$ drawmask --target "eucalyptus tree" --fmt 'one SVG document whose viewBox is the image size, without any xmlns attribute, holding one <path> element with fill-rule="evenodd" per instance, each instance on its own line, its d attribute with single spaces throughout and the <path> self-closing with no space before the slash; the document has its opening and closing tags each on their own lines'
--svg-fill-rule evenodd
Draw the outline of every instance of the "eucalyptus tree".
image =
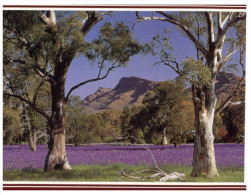
<svg viewBox="0 0 251 195">
<path fill-rule="evenodd" d="M 153 135 L 156 133 L 162 134 L 162 142 L 164 145 L 168 144 L 167 137 L 175 144 L 176 148 L 181 139 L 185 134 L 185 130 L 187 130 L 187 127 L 185 111 L 185 106 L 182 104 L 185 100 L 184 86 L 182 84 L 171 81 L 166 81 L 158 84 L 155 90 L 147 93 L 144 98 L 142 102 L 143 104 L 140 108 L 138 113 L 131 117 L 130 123 L 133 129 L 142 129 L 144 133 L 145 140 L 151 140 Z"/>
<path fill-rule="evenodd" d="M 92 42 L 87 42 L 85 38 L 95 25 L 101 21 L 107 15 L 111 15 L 110 12 L 87 11 L 65 12 L 49 10 L 51 11 L 4 11 L 3 16 L 3 22 L 4 72 L 4 95 L 17 98 L 33 108 L 37 112 L 47 119 L 50 129 L 50 135 L 49 150 L 45 162 L 44 171 L 51 170 L 56 168 L 67 169 L 71 169 L 66 155 L 65 144 L 65 110 L 66 104 L 72 92 L 76 89 L 86 84 L 104 79 L 115 69 L 126 65 L 130 57 L 138 52 L 140 48 L 139 44 L 133 39 L 133 35 L 127 26 L 122 23 L 118 23 L 114 26 L 110 23 L 104 23 L 100 29 L 99 34 Z M 85 80 L 74 86 L 66 93 L 65 88 L 66 79 L 68 70 L 71 65 L 74 58 L 80 56 L 84 56 L 98 66 L 97 77 Z M 38 92 L 45 83 L 49 83 L 51 100 L 51 110 L 47 111 L 37 105 Z M 30 91 L 25 90 L 25 85 L 30 85 L 26 80 L 30 77 L 37 78 L 40 82 L 34 90 Z"/>
<path fill-rule="evenodd" d="M 17 142 L 23 135 L 23 128 L 21 118 L 21 110 L 19 106 L 17 107 L 12 103 L 14 102 L 9 101 L 8 104 L 4 104 L 3 109 L 3 144 L 15 144 L 19 143 Z"/>
<path fill-rule="evenodd" d="M 38 140 L 44 138 L 48 141 L 48 122 L 45 117 L 44 117 L 37 112 L 30 106 L 24 102 L 19 100 L 22 111 L 23 127 L 24 125 L 26 139 L 28 138 L 30 149 L 32 151 L 36 151 L 36 147 L 37 143 Z M 26 95 L 27 99 L 35 99 L 36 106 L 48 113 L 49 111 L 50 113 L 51 103 L 51 98 L 49 84 L 47 83 L 43 83 L 41 79 L 36 76 L 30 75 L 25 78 L 25 82 L 21 85 L 18 87 L 22 87 L 22 90 L 26 92 L 27 96 Z M 5 73 L 10 73 L 14 75 L 12 76 L 16 76 L 20 73 L 10 69 L 8 70 L 4 69 Z M 12 85 L 13 84 L 14 84 L 13 82 L 21 82 L 17 79 L 12 81 Z M 15 87 L 19 86 L 15 83 Z M 17 71 L 19 71 L 18 68 Z M 35 96 L 33 95 L 36 94 Z"/>
<path fill-rule="evenodd" d="M 22 105 L 23 121 L 23 125 L 26 132 L 25 136 L 26 140 L 28 136 L 28 139 L 31 152 L 32 151 L 36 151 L 37 145 L 38 140 L 43 138 L 44 139 L 48 141 L 47 138 L 48 140 L 47 128 L 48 130 L 47 120 L 42 116 L 27 105 L 23 103 Z"/>
<path fill-rule="evenodd" d="M 241 84 L 245 78 L 244 62 L 245 56 L 245 46 L 246 12 L 171 12 L 157 11 L 148 16 L 141 16 L 139 12 L 135 12 L 138 19 L 136 23 L 149 20 L 156 20 L 161 21 L 167 24 L 173 24 L 181 32 L 183 36 L 187 37 L 193 44 L 197 54 L 197 59 L 189 58 L 180 65 L 172 54 L 172 47 L 170 46 L 168 37 L 161 38 L 159 35 L 152 43 L 154 46 L 157 42 L 157 48 L 152 54 L 159 53 L 160 61 L 156 63 L 168 66 L 178 74 L 183 79 L 189 82 L 192 86 L 193 101 L 195 113 L 195 125 L 196 131 L 193 158 L 193 169 L 191 175 L 194 176 L 204 175 L 209 176 L 218 176 L 215 159 L 214 145 L 213 126 L 214 117 L 225 108 L 234 96 L 240 89 Z M 238 66 L 243 68 L 243 76 L 233 93 L 216 109 L 216 105 L 217 99 L 215 91 L 216 76 L 230 61 L 234 54 L 240 54 Z"/>
</svg>

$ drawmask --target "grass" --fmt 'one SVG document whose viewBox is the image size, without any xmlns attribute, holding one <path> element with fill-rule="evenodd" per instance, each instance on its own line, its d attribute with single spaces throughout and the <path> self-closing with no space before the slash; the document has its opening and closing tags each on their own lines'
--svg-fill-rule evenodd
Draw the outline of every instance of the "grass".
<svg viewBox="0 0 251 195">
<path fill-rule="evenodd" d="M 124 164 L 115 164 L 110 166 L 90 165 L 82 165 L 74 166 L 71 171 L 60 170 L 56 170 L 53 172 L 45 172 L 41 169 L 10 170 L 3 170 L 3 180 L 6 181 L 51 181 L 55 182 L 60 181 L 91 182 L 142 182 L 142 180 L 137 180 L 122 176 L 119 171 L 123 171 L 128 174 L 138 171 L 150 168 L 146 166 L 132 166 Z M 220 177 L 211 178 L 203 177 L 198 177 L 194 178 L 190 176 L 191 170 L 192 172 L 192 167 L 184 166 L 172 166 L 168 165 L 161 167 L 167 173 L 172 171 L 183 173 L 186 175 L 183 182 L 244 182 L 244 168 L 231 168 L 227 167 L 218 169 Z M 151 182 L 158 181 L 159 178 L 156 178 L 144 180 L 147 182 Z M 144 176 L 149 175 L 152 173 L 145 173 L 136 176 Z"/>
</svg>

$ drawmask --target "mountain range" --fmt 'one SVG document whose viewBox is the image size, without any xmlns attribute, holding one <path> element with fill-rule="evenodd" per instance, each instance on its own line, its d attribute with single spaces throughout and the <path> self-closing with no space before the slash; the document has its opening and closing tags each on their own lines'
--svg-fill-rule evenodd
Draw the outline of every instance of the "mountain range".
<svg viewBox="0 0 251 195">
<path fill-rule="evenodd" d="M 104 88 L 100 87 L 95 93 L 90 95 L 83 100 L 82 103 L 84 105 L 86 113 L 95 113 L 100 111 L 109 110 L 122 110 L 126 106 L 130 106 L 134 105 L 138 106 L 142 104 L 142 101 L 146 92 L 150 91 L 155 89 L 155 88 L 159 82 L 140 78 L 131 76 L 133 77 L 123 77 L 116 86 L 114 89 L 108 88 Z M 231 73 L 226 73 L 220 72 L 217 76 L 216 90 L 216 94 L 218 98 L 218 101 L 224 101 L 228 96 L 235 88 L 241 78 L 238 76 Z M 245 81 L 243 85 L 245 88 Z"/>
</svg>

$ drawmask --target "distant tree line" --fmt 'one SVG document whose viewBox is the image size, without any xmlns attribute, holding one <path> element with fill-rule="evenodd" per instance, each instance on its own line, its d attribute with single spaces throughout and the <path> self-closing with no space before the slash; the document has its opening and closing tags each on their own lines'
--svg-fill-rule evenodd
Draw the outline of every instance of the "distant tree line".
<svg viewBox="0 0 251 195">
<path fill-rule="evenodd" d="M 68 104 L 66 109 L 67 117 L 66 116 L 67 124 L 66 128 L 67 130 L 67 138 L 66 143 L 73 144 L 78 147 L 80 144 L 84 144 L 109 142 L 113 142 L 115 138 L 119 136 L 121 131 L 120 128 L 120 118 L 119 118 L 121 111 L 117 111 L 115 110 L 100 112 L 96 114 L 88 115 L 84 112 L 84 108 L 81 104 L 80 96 L 71 96 Z"/>
<path fill-rule="evenodd" d="M 137 143 L 160 144 L 169 144 L 171 143 L 176 145 L 184 143 L 194 143 L 194 111 L 191 96 L 182 83 L 171 81 L 166 81 L 160 83 L 155 90 L 148 92 L 145 96 L 141 106 L 127 106 L 122 111 L 118 110 L 112 110 L 104 111 L 89 115 L 86 113 L 79 96 L 70 96 L 66 109 L 66 135 L 66 143 L 76 146 L 80 146 L 80 144 L 101 143 L 107 143 L 114 142 L 116 138 L 121 137 L 120 141 L 128 142 L 133 144 Z M 47 123 L 44 118 L 33 110 L 23 104 L 12 98 L 4 98 L 3 117 L 3 139 L 4 144 L 20 144 L 29 143 L 32 152 L 36 150 L 36 144 L 47 144 L 48 140 L 47 129 Z M 243 142 L 244 136 L 244 124 L 245 104 L 228 106 L 221 115 L 216 116 L 214 122 L 214 133 L 216 142 Z M 239 94 L 235 101 L 242 101 L 244 94 Z M 41 95 L 48 98 L 45 87 Z M 43 105 L 49 107 L 49 101 L 44 100 Z"/>
</svg>

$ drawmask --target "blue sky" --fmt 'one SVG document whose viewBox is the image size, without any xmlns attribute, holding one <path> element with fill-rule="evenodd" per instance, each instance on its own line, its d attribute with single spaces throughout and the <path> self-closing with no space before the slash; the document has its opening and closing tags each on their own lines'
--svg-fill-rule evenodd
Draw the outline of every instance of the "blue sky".
<svg viewBox="0 0 251 195">
<path fill-rule="evenodd" d="M 134 76 L 151 80 L 156 81 L 163 81 L 174 78 L 177 76 L 174 71 L 169 68 L 165 66 L 157 65 L 153 66 L 153 64 L 159 60 L 157 56 L 153 56 L 149 54 L 144 56 L 140 55 L 133 56 L 130 61 L 128 67 L 116 69 L 105 79 L 101 81 L 90 83 L 77 89 L 73 91 L 72 95 L 78 95 L 83 99 L 89 95 L 97 91 L 98 87 L 114 88 L 119 81 L 123 77 L 127 77 Z M 164 29 L 168 28 L 172 30 L 171 40 L 175 55 L 178 62 L 182 62 L 187 57 L 195 57 L 196 51 L 189 39 L 181 35 L 179 31 L 177 31 L 175 26 L 166 22 L 158 21 L 145 21 L 136 24 L 133 30 L 135 37 L 140 43 L 144 43 L 152 40 L 152 37 L 158 33 L 162 33 Z M 91 67 L 91 62 L 87 61 L 84 57 L 79 57 L 81 58 L 74 59 L 68 73 L 66 84 L 66 92 L 68 92 L 71 87 L 79 83 L 88 79 L 94 78 L 97 76 L 98 70 L 95 64 Z M 126 21 L 129 26 L 132 26 L 132 23 L 136 21 L 135 12 L 128 12 L 118 12 L 112 17 L 108 16 L 94 27 L 88 34 L 86 38 L 89 41 L 97 37 L 98 32 L 103 23 L 109 21 L 113 24 L 121 20 Z"/>
</svg>

